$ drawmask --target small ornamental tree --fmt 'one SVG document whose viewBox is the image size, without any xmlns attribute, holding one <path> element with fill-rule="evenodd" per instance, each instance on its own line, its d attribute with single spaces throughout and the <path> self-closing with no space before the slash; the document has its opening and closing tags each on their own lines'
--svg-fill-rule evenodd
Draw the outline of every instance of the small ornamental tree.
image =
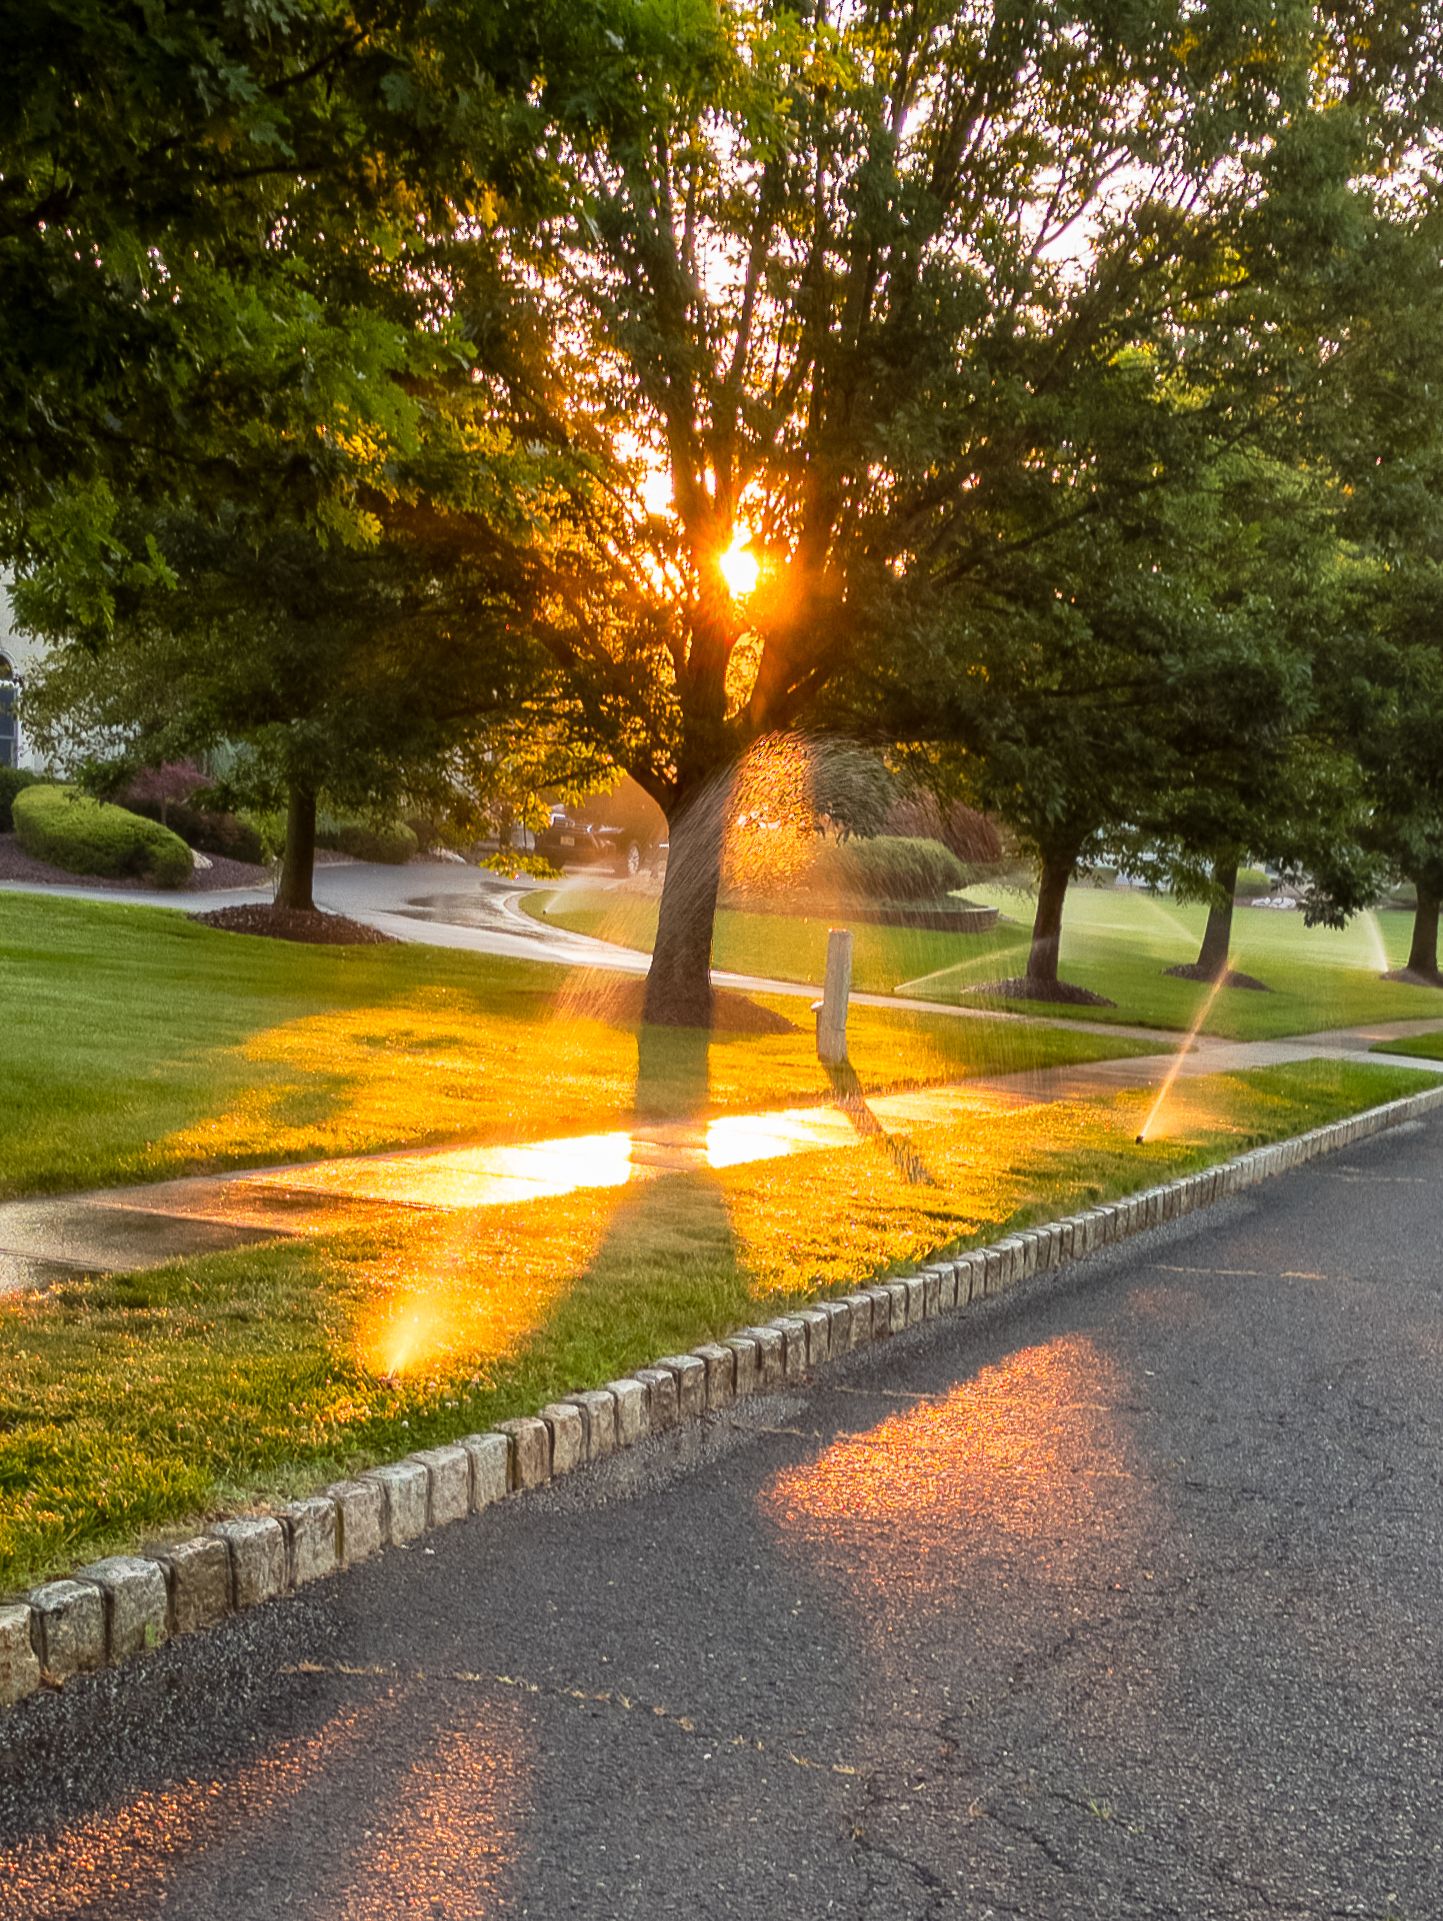
<svg viewBox="0 0 1443 1921">
<path fill-rule="evenodd" d="M 161 529 L 170 586 L 144 586 L 120 595 L 113 634 L 97 653 L 74 633 L 59 633 L 30 690 L 32 726 L 51 752 L 72 758 L 94 740 L 126 740 L 150 758 L 237 745 L 245 749 L 228 783 L 251 801 L 286 806 L 286 833 L 278 905 L 310 910 L 318 805 L 392 818 L 404 803 L 453 813 L 486 787 L 516 732 L 556 725 L 566 703 L 545 677 L 553 670 L 493 611 L 489 581 L 478 571 L 439 571 L 433 558 L 393 540 L 358 550 L 320 545 L 303 531 L 271 537 L 257 552 L 231 531 L 187 520 Z"/>
</svg>

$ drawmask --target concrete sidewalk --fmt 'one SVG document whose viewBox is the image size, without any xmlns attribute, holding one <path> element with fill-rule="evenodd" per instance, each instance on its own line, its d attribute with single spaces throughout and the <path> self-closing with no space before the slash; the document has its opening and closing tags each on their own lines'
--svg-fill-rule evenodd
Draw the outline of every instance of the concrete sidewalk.
<svg viewBox="0 0 1443 1921">
<path fill-rule="evenodd" d="M 949 1915 L 1056 1921 L 1306 1921 L 1441 1913 L 1443 1530 L 1435 1467 L 1443 1447 L 1438 1179 L 1443 1120 L 1392 1131 L 980 1309 L 859 1354 L 822 1385 L 740 1407 L 310 1589 L 12 1712 L 0 1756 L 0 1921 L 381 1920 L 599 1914 L 611 1921 L 934 1921 Z"/>
<path fill-rule="evenodd" d="M 86 1273 L 141 1270 L 181 1257 L 287 1236 L 334 1231 L 376 1208 L 452 1211 L 521 1204 L 589 1190 L 599 1191 L 704 1168 L 719 1169 L 856 1146 L 880 1136 L 904 1143 L 912 1131 L 965 1118 L 981 1129 L 998 1116 L 1161 1086 L 1171 1072 L 1179 1080 L 1319 1058 L 1378 1065 L 1367 1048 L 1378 1029 L 1268 1042 L 1214 1042 L 1203 1048 L 971 1079 L 913 1090 L 869 1095 L 859 1088 L 825 1103 L 669 1122 L 635 1121 L 630 1127 L 530 1141 L 407 1149 L 0 1204 L 0 1296 Z M 1428 1078 L 1443 1073 L 1443 1062 L 1400 1056 L 1389 1059 Z"/>
</svg>

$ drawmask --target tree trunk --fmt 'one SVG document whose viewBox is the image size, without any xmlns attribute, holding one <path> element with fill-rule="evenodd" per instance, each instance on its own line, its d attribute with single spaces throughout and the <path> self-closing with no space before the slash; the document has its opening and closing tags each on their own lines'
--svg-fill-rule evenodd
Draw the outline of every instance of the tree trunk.
<svg viewBox="0 0 1443 1921">
<path fill-rule="evenodd" d="M 1230 951 L 1239 858 L 1235 852 L 1217 857 L 1213 866 L 1213 880 L 1222 897 L 1221 901 L 1216 897 L 1210 902 L 1207 921 L 1196 965 L 1210 979 L 1216 980 L 1227 971 Z"/>
<path fill-rule="evenodd" d="M 1075 868 L 1076 852 L 1044 855 L 1027 972 L 1027 979 L 1050 985 L 1057 985 L 1063 910 L 1066 892 Z"/>
<path fill-rule="evenodd" d="M 279 884 L 275 900 L 276 907 L 314 913 L 313 881 L 316 829 L 317 799 L 315 788 L 294 781 L 289 788 L 285 847 Z"/>
<path fill-rule="evenodd" d="M 1410 950 L 1407 965 L 1407 971 L 1429 978 L 1438 978 L 1438 948 L 1440 905 L 1439 896 L 1421 884 L 1415 883 L 1417 897 Z"/>
<path fill-rule="evenodd" d="M 669 819 L 668 850 L 653 957 L 647 978 L 643 1010 L 643 1021 L 657 1025 L 710 1028 L 712 1015 L 711 952 L 720 880 L 727 805 L 733 781 L 728 773 L 675 807 Z"/>
</svg>

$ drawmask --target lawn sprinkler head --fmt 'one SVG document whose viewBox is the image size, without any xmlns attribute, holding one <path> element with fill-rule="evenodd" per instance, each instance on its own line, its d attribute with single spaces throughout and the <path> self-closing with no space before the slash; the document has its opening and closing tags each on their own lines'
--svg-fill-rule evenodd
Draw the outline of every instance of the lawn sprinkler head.
<svg viewBox="0 0 1443 1921">
<path fill-rule="evenodd" d="M 1135 1143 L 1141 1145 L 1146 1143 L 1146 1135 L 1145 1131 L 1140 1131 L 1135 1138 Z"/>
</svg>

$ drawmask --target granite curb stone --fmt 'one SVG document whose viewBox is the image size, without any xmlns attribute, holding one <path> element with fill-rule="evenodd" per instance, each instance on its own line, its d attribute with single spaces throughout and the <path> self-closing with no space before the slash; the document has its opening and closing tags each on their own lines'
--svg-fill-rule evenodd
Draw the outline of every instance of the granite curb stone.
<svg viewBox="0 0 1443 1921">
<path fill-rule="evenodd" d="M 574 1406 L 580 1411 L 585 1429 L 586 1459 L 592 1461 L 604 1459 L 614 1452 L 617 1444 L 617 1404 L 613 1395 L 604 1389 L 580 1392 L 565 1397 L 564 1405 Z"/>
<path fill-rule="evenodd" d="M 348 1480 L 334 1484 L 323 1492 L 335 1503 L 338 1520 L 338 1550 L 342 1566 L 356 1565 L 381 1551 L 385 1544 L 385 1492 L 375 1481 Z"/>
<path fill-rule="evenodd" d="M 777 1317 L 771 1324 L 781 1335 L 783 1343 L 783 1377 L 790 1381 L 799 1381 L 805 1377 L 808 1364 L 807 1350 L 808 1342 L 806 1325 L 797 1314 Z"/>
<path fill-rule="evenodd" d="M 165 1575 L 158 1561 L 136 1556 L 111 1556 L 78 1569 L 75 1579 L 96 1586 L 103 1598 L 106 1660 L 112 1665 L 151 1646 L 160 1645 L 167 1637 L 169 1607 Z"/>
<path fill-rule="evenodd" d="M 757 1350 L 757 1386 L 762 1389 L 780 1384 L 785 1376 L 785 1345 L 783 1333 L 773 1326 L 749 1326 L 741 1331 L 743 1337 L 751 1341 Z"/>
<path fill-rule="evenodd" d="M 795 1318 L 802 1323 L 806 1334 L 807 1361 L 810 1368 L 815 1368 L 828 1362 L 831 1354 L 831 1317 L 823 1307 L 810 1307 L 799 1310 Z"/>
<path fill-rule="evenodd" d="M 434 1527 L 448 1525 L 465 1518 L 471 1510 L 471 1463 L 466 1451 L 460 1444 L 445 1444 L 431 1448 L 415 1451 L 408 1459 L 423 1466 L 428 1478 L 427 1526 Z"/>
<path fill-rule="evenodd" d="M 539 1411 L 539 1417 L 550 1431 L 552 1476 L 558 1477 L 571 1472 L 586 1462 L 588 1449 L 585 1419 L 582 1410 L 573 1403 L 549 1403 Z"/>
<path fill-rule="evenodd" d="M 215 1524 L 210 1532 L 227 1545 L 231 1567 L 231 1591 L 236 1608 L 252 1606 L 275 1597 L 283 1591 L 286 1580 L 286 1541 L 280 1522 L 271 1515 L 236 1519 Z"/>
<path fill-rule="evenodd" d="M 627 1447 L 641 1439 L 647 1430 L 647 1395 L 644 1385 L 630 1376 L 607 1383 L 605 1391 L 611 1394 L 616 1404 L 616 1438 L 618 1447 Z"/>
<path fill-rule="evenodd" d="M 733 1355 L 734 1374 L 733 1397 L 739 1400 L 756 1392 L 760 1385 L 760 1350 L 756 1341 L 745 1335 L 727 1337 L 720 1345 L 730 1349 Z"/>
<path fill-rule="evenodd" d="M 388 1544 L 394 1546 L 407 1545 L 426 1531 L 429 1499 L 429 1477 L 425 1466 L 413 1459 L 404 1458 L 368 1470 L 358 1478 L 382 1488 L 385 1504 L 385 1537 Z"/>
<path fill-rule="evenodd" d="M 341 1563 L 339 1547 L 340 1523 L 338 1508 L 334 1499 L 321 1495 L 294 1502 L 279 1510 L 277 1514 L 286 1535 L 288 1586 L 298 1587 L 335 1572 Z"/>
<path fill-rule="evenodd" d="M 168 1591 L 169 1630 L 172 1635 L 187 1633 L 221 1620 L 231 1609 L 230 1557 L 225 1543 L 212 1536 L 201 1536 L 162 1547 L 154 1555 L 165 1576 Z"/>
<path fill-rule="evenodd" d="M 705 1372 L 706 1404 L 709 1411 L 719 1411 L 731 1405 L 735 1398 L 735 1378 L 736 1356 L 734 1349 L 721 1344 L 706 1343 L 693 1350 L 696 1359 L 702 1362 Z"/>
<path fill-rule="evenodd" d="M 498 1423 L 495 1431 L 507 1436 L 510 1448 L 509 1477 L 511 1488 L 516 1492 L 544 1484 L 551 1476 L 551 1435 L 545 1422 L 531 1415 Z"/>
<path fill-rule="evenodd" d="M 510 1450 L 506 1435 L 493 1432 L 465 1436 L 459 1444 L 467 1455 L 470 1473 L 470 1500 L 472 1512 L 477 1513 L 505 1498 L 510 1490 L 509 1470 Z"/>
<path fill-rule="evenodd" d="M 41 1680 L 41 1663 L 32 1638 L 32 1608 L 22 1604 L 0 1606 L 0 1707 L 10 1706 L 37 1690 Z"/>
<path fill-rule="evenodd" d="M 650 1427 L 653 1432 L 664 1432 L 677 1424 L 677 1384 L 675 1375 L 668 1368 L 657 1366 L 637 1369 L 634 1378 L 642 1384 L 646 1391 Z"/>
<path fill-rule="evenodd" d="M 654 1365 L 669 1372 L 674 1376 L 676 1386 L 677 1418 L 682 1421 L 698 1418 L 706 1412 L 708 1400 L 706 1363 L 694 1354 L 664 1356 Z"/>
<path fill-rule="evenodd" d="M 105 1657 L 105 1625 L 103 1596 L 98 1588 L 87 1582 L 65 1579 L 44 1584 L 32 1591 L 28 1597 L 35 1651 L 45 1678 L 57 1683 L 75 1674 L 101 1667 Z"/>
</svg>

